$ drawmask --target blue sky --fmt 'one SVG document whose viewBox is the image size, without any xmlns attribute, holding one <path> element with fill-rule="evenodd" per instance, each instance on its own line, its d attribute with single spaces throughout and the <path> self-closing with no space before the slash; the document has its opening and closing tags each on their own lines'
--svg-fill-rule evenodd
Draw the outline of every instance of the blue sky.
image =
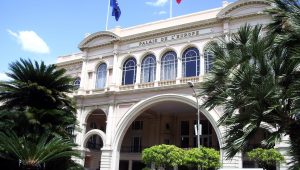
<svg viewBox="0 0 300 170">
<path fill-rule="evenodd" d="M 22 58 L 29 58 L 33 60 L 44 61 L 48 64 L 55 63 L 57 57 L 63 55 L 79 52 L 78 45 L 87 33 L 92 33 L 105 30 L 108 0 L 0 0 L 0 48 L 1 52 L 0 73 L 0 80 L 5 79 L 4 72 L 8 72 L 8 64 Z M 169 0 L 118 0 L 122 13 L 118 22 L 115 21 L 113 17 L 109 16 L 108 30 L 118 26 L 124 28 L 146 23 L 170 18 L 169 17 Z M 173 0 L 173 17 L 192 13 L 222 6 L 222 0 L 182 0 L 179 5 Z M 230 3 L 237 0 L 229 0 Z"/>
</svg>

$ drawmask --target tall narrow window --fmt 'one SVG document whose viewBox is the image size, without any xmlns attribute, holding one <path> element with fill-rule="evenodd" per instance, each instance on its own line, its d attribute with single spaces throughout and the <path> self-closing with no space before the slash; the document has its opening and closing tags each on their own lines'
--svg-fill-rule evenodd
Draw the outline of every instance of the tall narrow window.
<svg viewBox="0 0 300 170">
<path fill-rule="evenodd" d="M 155 78 L 156 68 L 156 61 L 155 56 L 151 54 L 152 55 L 148 55 L 143 59 L 141 69 L 142 69 L 141 82 L 144 83 L 150 82 L 154 82 Z"/>
<path fill-rule="evenodd" d="M 97 70 L 96 84 L 96 88 L 104 88 L 106 83 L 107 70 L 107 66 L 104 62 L 103 64 L 100 64 Z"/>
<path fill-rule="evenodd" d="M 165 53 L 162 58 L 161 65 L 161 80 L 174 80 L 176 79 L 177 69 L 177 56 L 175 52 L 171 51 L 170 51 L 166 53 Z"/>
<path fill-rule="evenodd" d="M 191 47 L 193 48 L 188 48 L 188 49 L 184 51 L 182 58 L 183 72 L 183 77 L 189 77 L 198 76 L 200 72 L 200 61 L 199 50 L 197 48 Z"/>
<path fill-rule="evenodd" d="M 73 83 L 74 88 L 75 90 L 79 89 L 80 85 L 80 81 L 81 81 L 80 77 L 77 77 Z"/>
<path fill-rule="evenodd" d="M 136 80 L 136 62 L 135 58 L 131 57 L 133 58 L 129 58 L 124 64 L 123 67 L 123 71 L 122 84 L 125 85 L 134 84 Z"/>
<path fill-rule="evenodd" d="M 213 64 L 213 56 L 212 52 L 211 52 L 207 50 L 205 50 L 204 53 L 204 61 L 205 65 L 204 63 L 205 69 L 205 73 L 207 73 L 211 71 Z"/>
</svg>

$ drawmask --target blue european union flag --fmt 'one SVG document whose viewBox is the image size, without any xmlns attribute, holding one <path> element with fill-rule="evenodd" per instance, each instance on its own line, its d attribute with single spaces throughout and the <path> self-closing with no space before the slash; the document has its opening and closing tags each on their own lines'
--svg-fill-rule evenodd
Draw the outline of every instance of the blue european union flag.
<svg viewBox="0 0 300 170">
<path fill-rule="evenodd" d="M 112 8 L 112 15 L 113 17 L 114 15 L 117 22 L 121 14 L 121 11 L 118 4 L 117 0 L 110 0 L 110 5 Z"/>
</svg>

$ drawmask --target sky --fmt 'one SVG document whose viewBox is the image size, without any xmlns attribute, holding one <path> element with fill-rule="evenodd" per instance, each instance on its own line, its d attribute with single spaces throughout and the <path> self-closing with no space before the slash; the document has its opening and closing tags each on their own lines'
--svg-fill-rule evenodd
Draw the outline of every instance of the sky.
<svg viewBox="0 0 300 170">
<path fill-rule="evenodd" d="M 0 0 L 0 80 L 8 80 L 4 72 L 9 72 L 9 64 L 23 58 L 39 61 L 43 61 L 47 64 L 54 64 L 58 56 L 66 55 L 80 52 L 78 48 L 79 43 L 83 40 L 86 35 L 100 31 L 104 31 L 106 27 L 106 23 L 108 0 Z M 109 14 L 108 26 L 108 30 L 117 27 L 125 28 L 156 21 L 169 19 L 170 0 L 118 0 L 121 11 L 121 15 L 118 22 Z M 172 11 L 173 17 L 184 15 L 222 6 L 222 0 L 182 0 L 179 5 L 173 0 L 172 3 L 173 10 Z M 228 0 L 228 2 L 233 2 L 237 0 Z"/>
</svg>

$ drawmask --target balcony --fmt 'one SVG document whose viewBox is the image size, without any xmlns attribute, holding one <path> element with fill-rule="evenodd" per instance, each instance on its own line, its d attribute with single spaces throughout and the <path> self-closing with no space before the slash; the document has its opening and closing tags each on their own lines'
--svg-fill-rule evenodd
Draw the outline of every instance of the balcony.
<svg viewBox="0 0 300 170">
<path fill-rule="evenodd" d="M 127 85 L 118 85 L 120 86 L 115 85 L 111 85 L 102 89 L 96 89 L 84 90 L 80 89 L 73 92 L 73 95 L 86 95 L 103 94 L 107 92 L 114 91 L 128 91 L 142 89 L 160 88 L 161 87 L 166 88 L 170 87 L 171 88 L 179 86 L 183 86 L 187 84 L 189 81 L 197 84 L 198 83 L 203 81 L 203 77 L 205 76 L 196 76 L 194 77 L 187 77 L 181 78 L 174 80 L 170 80 L 158 81 L 146 83 L 139 83 Z"/>
</svg>

